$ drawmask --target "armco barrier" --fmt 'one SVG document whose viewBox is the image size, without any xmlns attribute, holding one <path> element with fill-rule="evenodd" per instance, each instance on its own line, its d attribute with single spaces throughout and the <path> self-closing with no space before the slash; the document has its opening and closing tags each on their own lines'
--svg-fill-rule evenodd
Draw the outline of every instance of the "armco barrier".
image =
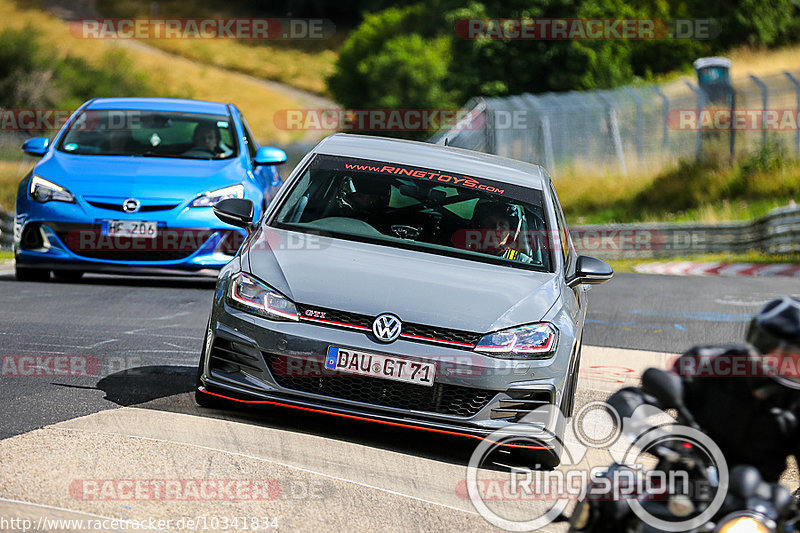
<svg viewBox="0 0 800 533">
<path fill-rule="evenodd" d="M 7 213 L 0 209 L 0 250 L 10 250 L 12 246 L 13 236 L 13 229 L 14 215 Z"/>
<path fill-rule="evenodd" d="M 580 226 L 571 227 L 571 233 L 578 253 L 610 259 L 620 258 L 671 257 L 723 252 L 744 253 L 752 250 L 770 254 L 800 252 L 800 207 L 788 206 L 772 210 L 764 217 L 750 221 L 708 224 L 700 223 L 644 223 Z"/>
<path fill-rule="evenodd" d="M 753 250 L 769 254 L 800 252 L 800 207 L 788 206 L 773 210 L 764 217 L 751 221 L 710 224 L 694 223 L 643 223 L 575 226 L 570 229 L 578 253 L 610 259 L 651 257 L 660 258 L 723 252 L 744 253 Z M 13 215 L 0 210 L 0 250 L 11 250 L 13 236 Z"/>
</svg>

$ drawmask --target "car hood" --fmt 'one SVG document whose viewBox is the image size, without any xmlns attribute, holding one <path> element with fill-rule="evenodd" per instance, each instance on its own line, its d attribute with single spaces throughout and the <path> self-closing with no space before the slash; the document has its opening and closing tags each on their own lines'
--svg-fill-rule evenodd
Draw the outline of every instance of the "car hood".
<svg viewBox="0 0 800 533">
<path fill-rule="evenodd" d="M 144 157 L 100 156 L 85 156 L 56 153 L 36 166 L 35 173 L 66 188 L 77 196 L 89 195 L 94 196 L 184 198 L 228 185 L 242 182 L 246 172 L 238 158 L 219 161 Z"/>
<path fill-rule="evenodd" d="M 409 322 L 483 333 L 541 320 L 560 295 L 560 286 L 554 274 L 481 263 L 474 261 L 385 246 L 310 235 L 263 227 L 254 237 L 252 244 L 244 253 L 243 264 L 248 265 L 251 273 L 298 303 L 375 316 L 384 313 L 392 313 Z"/>
</svg>

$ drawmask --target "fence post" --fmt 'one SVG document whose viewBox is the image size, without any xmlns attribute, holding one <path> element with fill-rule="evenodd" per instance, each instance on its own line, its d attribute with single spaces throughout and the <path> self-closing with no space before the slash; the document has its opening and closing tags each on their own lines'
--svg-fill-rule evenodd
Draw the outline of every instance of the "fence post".
<svg viewBox="0 0 800 533">
<path fill-rule="evenodd" d="M 670 105 L 669 100 L 663 92 L 657 85 L 653 85 L 653 89 L 656 94 L 662 101 L 662 148 L 665 153 L 668 149 L 669 134 L 668 117 L 670 110 Z"/>
<path fill-rule="evenodd" d="M 800 82 L 792 74 L 788 72 L 784 72 L 785 76 L 793 83 L 796 89 L 797 93 L 797 97 L 796 110 L 800 112 Z M 795 141 L 796 153 L 800 156 L 800 127 L 798 127 L 795 132 Z"/>
<path fill-rule="evenodd" d="M 636 137 L 637 155 L 638 163 L 641 164 L 643 159 L 643 145 L 644 127 L 643 106 L 641 98 L 633 90 L 628 87 L 623 87 L 623 90 L 634 100 L 636 108 Z"/>
<path fill-rule="evenodd" d="M 607 106 L 607 115 L 609 123 L 609 129 L 611 134 L 615 152 L 621 174 L 626 177 L 627 171 L 624 154 L 621 141 L 616 111 L 616 105 L 606 95 L 601 92 L 597 92 L 596 96 L 602 100 Z"/>
<path fill-rule="evenodd" d="M 690 82 L 686 81 L 685 83 L 696 96 L 697 102 L 698 119 L 704 108 L 704 100 L 703 91 L 698 88 L 696 89 Z M 700 160 L 702 157 L 702 135 L 703 131 L 699 119 L 698 122 L 698 128 L 696 142 L 696 159 Z"/>
<path fill-rule="evenodd" d="M 764 119 L 767 111 L 768 103 L 768 90 L 765 84 L 758 78 L 754 75 L 749 75 L 749 78 L 761 89 L 762 95 L 762 115 L 761 119 L 762 135 L 762 146 L 765 146 L 767 141 L 767 129 L 765 128 Z"/>
<path fill-rule="evenodd" d="M 544 166 L 551 175 L 554 179 L 556 175 L 550 127 L 549 113 L 545 112 L 543 107 L 536 96 L 526 93 L 525 98 L 530 104 L 539 113 L 542 132 L 542 140 L 544 156 Z"/>
</svg>

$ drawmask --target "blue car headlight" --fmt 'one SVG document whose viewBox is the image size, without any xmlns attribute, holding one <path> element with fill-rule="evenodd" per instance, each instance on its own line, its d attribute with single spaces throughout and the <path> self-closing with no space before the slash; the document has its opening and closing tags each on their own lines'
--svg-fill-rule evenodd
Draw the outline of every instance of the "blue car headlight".
<svg viewBox="0 0 800 533">
<path fill-rule="evenodd" d="M 245 273 L 239 273 L 233 278 L 229 292 L 229 304 L 236 308 L 276 320 L 299 321 L 299 316 L 295 304 L 287 298 L 261 281 Z"/>
<path fill-rule="evenodd" d="M 485 335 L 474 348 L 475 352 L 483 353 L 494 357 L 508 359 L 541 359 L 551 357 L 556 349 L 558 337 L 558 330 L 550 323 L 541 323 L 512 328 Z"/>
<path fill-rule="evenodd" d="M 190 205 L 192 207 L 212 207 L 222 200 L 232 198 L 244 198 L 244 184 L 238 184 L 236 185 L 230 186 L 207 192 L 197 197 Z"/>
<path fill-rule="evenodd" d="M 40 203 L 45 203 L 49 201 L 57 201 L 71 203 L 75 203 L 75 197 L 70 191 L 60 186 L 37 175 L 33 175 L 29 187 L 29 194 L 32 199 Z"/>
</svg>

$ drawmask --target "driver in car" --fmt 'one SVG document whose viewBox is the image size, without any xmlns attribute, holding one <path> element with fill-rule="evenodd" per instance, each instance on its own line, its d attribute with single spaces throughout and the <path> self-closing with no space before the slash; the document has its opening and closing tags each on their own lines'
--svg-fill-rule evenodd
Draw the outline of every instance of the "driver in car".
<svg viewBox="0 0 800 533">
<path fill-rule="evenodd" d="M 195 127 L 192 139 L 193 145 L 189 150 L 185 151 L 182 155 L 192 157 L 222 157 L 228 155 L 226 151 L 221 147 L 221 135 L 219 130 L 216 125 L 209 123 L 201 122 Z"/>
<path fill-rule="evenodd" d="M 479 243 L 473 249 L 508 259 L 524 262 L 531 262 L 532 258 L 516 249 L 516 243 L 521 227 L 521 220 L 514 206 L 501 201 L 487 200 L 482 199 L 477 202 L 473 211 L 472 221 L 478 230 Z"/>
<path fill-rule="evenodd" d="M 334 216 L 355 218 L 367 223 L 383 233 L 388 231 L 386 216 L 386 211 L 389 205 L 391 194 L 391 187 L 390 183 L 381 179 L 372 179 L 362 176 L 345 176 L 341 183 L 337 197 L 337 205 L 338 211 Z"/>
</svg>

